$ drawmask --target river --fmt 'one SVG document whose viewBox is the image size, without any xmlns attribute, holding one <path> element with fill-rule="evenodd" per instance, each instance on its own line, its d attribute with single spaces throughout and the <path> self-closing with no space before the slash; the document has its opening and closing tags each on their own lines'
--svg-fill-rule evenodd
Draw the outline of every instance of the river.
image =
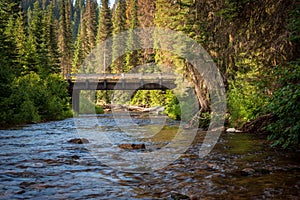
<svg viewBox="0 0 300 200">
<path fill-rule="evenodd" d="M 0 199 L 183 199 L 188 197 L 194 199 L 298 199 L 300 183 L 300 165 L 299 152 L 285 152 L 270 148 L 268 143 L 260 136 L 248 134 L 235 134 L 223 133 L 217 144 L 209 155 L 203 158 L 197 157 L 197 150 L 205 133 L 204 131 L 199 131 L 194 141 L 181 157 L 163 168 L 146 172 L 133 172 L 119 170 L 94 156 L 90 149 L 92 142 L 85 144 L 79 144 L 69 143 L 71 139 L 82 137 L 75 122 L 79 119 L 83 123 L 92 121 L 91 116 L 82 116 L 74 120 L 73 118 L 59 121 L 28 125 L 7 130 L 0 130 L 0 187 Z M 139 139 L 138 143 L 143 143 L 147 146 L 145 150 L 132 150 L 141 153 L 160 149 L 174 138 L 178 130 L 179 122 L 159 117 L 151 121 L 147 117 L 136 114 L 131 116 L 136 124 L 148 130 L 163 129 L 160 133 L 150 139 Z M 86 127 L 85 132 L 93 134 L 107 133 L 116 146 L 110 147 L 105 151 L 119 151 L 118 144 L 124 142 L 132 142 L 116 121 L 116 116 L 111 114 L 105 114 L 97 116 L 97 125 L 90 127 Z M 138 127 L 126 124 L 126 131 L 134 131 Z M 163 127 L 157 122 L 165 120 Z M 111 158 L 111 162 L 115 161 L 119 164 L 115 158 Z M 143 136 L 151 133 L 146 131 Z M 120 119 L 126 117 L 119 115 Z"/>
</svg>

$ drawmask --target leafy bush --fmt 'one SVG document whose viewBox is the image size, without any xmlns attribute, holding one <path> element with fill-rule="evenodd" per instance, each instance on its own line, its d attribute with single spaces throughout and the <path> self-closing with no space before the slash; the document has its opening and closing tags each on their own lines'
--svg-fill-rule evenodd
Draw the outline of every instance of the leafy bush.
<svg viewBox="0 0 300 200">
<path fill-rule="evenodd" d="M 57 74 L 53 74 L 49 76 L 48 76 L 44 82 L 45 91 L 47 91 L 46 94 L 47 97 L 43 110 L 47 110 L 46 111 L 44 118 L 48 120 L 59 119 L 63 119 L 63 118 L 72 116 L 72 113 L 70 109 L 70 97 L 68 97 L 68 93 L 66 89 L 67 87 L 67 83 L 63 80 L 61 76 Z"/>
<path fill-rule="evenodd" d="M 7 100 L 6 105 L 8 105 L 8 109 L 11 111 L 9 116 L 5 117 L 7 121 L 4 123 L 10 124 L 23 123 L 38 122 L 46 120 L 53 120 L 62 119 L 66 117 L 70 117 L 72 113 L 71 112 L 69 103 L 70 99 L 68 96 L 66 83 L 57 75 L 51 75 L 44 79 L 46 80 L 41 79 L 39 75 L 34 72 L 30 72 L 30 73 L 20 77 L 16 78 L 13 82 L 11 87 L 12 93 Z"/>
<path fill-rule="evenodd" d="M 104 113 L 103 108 L 103 107 L 95 105 L 95 103 L 90 100 L 89 97 L 89 91 L 81 91 L 82 93 L 86 93 L 85 94 L 80 96 L 80 108 L 79 113 L 82 114 L 102 114 Z"/>
<path fill-rule="evenodd" d="M 149 91 L 144 90 L 141 90 L 137 91 L 133 98 L 132 98 L 130 103 L 133 105 L 142 105 L 148 107 L 152 107 L 162 105 L 164 105 L 165 99 L 165 95 L 163 91 L 157 90 L 147 90 Z"/>
<path fill-rule="evenodd" d="M 262 94 L 259 93 L 257 87 L 245 82 L 241 84 L 235 82 L 231 84 L 230 88 L 227 94 L 228 98 L 227 98 L 229 110 L 231 115 L 230 116 L 230 121 L 234 126 L 239 127 L 242 123 L 250 121 L 254 119 L 259 116 L 262 107 L 265 103 L 265 99 Z"/>
<path fill-rule="evenodd" d="M 104 112 L 103 107 L 101 106 L 96 105 L 95 108 L 96 114 L 103 114 Z"/>
<path fill-rule="evenodd" d="M 181 119 L 181 110 L 178 99 L 176 97 L 173 93 L 173 92 L 169 90 L 166 92 L 165 109 L 165 113 L 171 118 L 177 120 Z"/>
<path fill-rule="evenodd" d="M 300 140 L 300 76 L 300 60 L 297 62 L 291 63 L 287 68 L 283 68 L 278 65 L 274 70 L 274 74 L 277 78 L 279 87 L 274 92 L 270 100 L 270 104 L 266 108 L 266 112 L 270 112 L 274 115 L 276 120 L 267 126 L 266 129 L 272 133 L 269 137 L 269 139 L 274 141 L 273 146 L 280 145 L 285 148 L 290 145 L 294 145 L 299 144 Z"/>
<path fill-rule="evenodd" d="M 40 122 L 41 120 L 41 118 L 38 112 L 38 110 L 36 106 L 35 108 L 34 102 L 28 99 L 21 104 L 20 109 L 20 113 L 17 114 L 17 120 L 20 122 L 24 121 L 25 122 Z"/>
</svg>

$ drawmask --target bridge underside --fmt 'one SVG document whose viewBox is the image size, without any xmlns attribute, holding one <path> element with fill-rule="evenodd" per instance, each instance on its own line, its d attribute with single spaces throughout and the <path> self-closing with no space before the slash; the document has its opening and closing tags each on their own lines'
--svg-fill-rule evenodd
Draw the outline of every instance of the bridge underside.
<svg viewBox="0 0 300 200">
<path fill-rule="evenodd" d="M 173 89 L 177 86 L 176 85 L 173 81 L 163 81 L 165 82 L 159 81 L 161 82 L 157 81 L 150 80 L 152 81 L 143 80 L 138 82 L 134 81 L 103 81 L 101 82 L 97 81 L 93 81 L 85 80 L 87 81 L 82 81 L 70 82 L 69 86 L 71 90 L 164 90 Z"/>
</svg>

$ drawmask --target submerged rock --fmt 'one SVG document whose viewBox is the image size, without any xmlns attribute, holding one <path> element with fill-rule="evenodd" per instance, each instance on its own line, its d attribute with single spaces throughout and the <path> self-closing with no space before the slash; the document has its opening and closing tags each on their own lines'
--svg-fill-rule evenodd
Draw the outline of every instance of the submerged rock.
<svg viewBox="0 0 300 200">
<path fill-rule="evenodd" d="M 20 189 L 21 188 L 26 188 L 31 186 L 35 184 L 35 182 L 27 182 L 25 181 L 19 184 Z"/>
<path fill-rule="evenodd" d="M 75 160 L 81 159 L 80 158 L 80 156 L 76 155 L 71 156 L 71 158 Z"/>
<path fill-rule="evenodd" d="M 145 147 L 146 149 L 145 144 L 121 144 L 117 147 L 124 149 L 130 150 L 141 149 L 145 149 Z"/>
<path fill-rule="evenodd" d="M 251 168 L 246 168 L 242 170 L 241 171 L 241 175 L 245 176 L 249 176 L 254 174 L 255 172 L 255 170 Z"/>
<path fill-rule="evenodd" d="M 188 196 L 178 193 L 172 193 L 170 199 L 173 200 L 189 200 L 192 199 Z"/>
<path fill-rule="evenodd" d="M 84 138 L 75 138 L 70 140 L 69 139 L 68 143 L 79 144 L 86 144 L 90 142 L 86 139 Z"/>
</svg>

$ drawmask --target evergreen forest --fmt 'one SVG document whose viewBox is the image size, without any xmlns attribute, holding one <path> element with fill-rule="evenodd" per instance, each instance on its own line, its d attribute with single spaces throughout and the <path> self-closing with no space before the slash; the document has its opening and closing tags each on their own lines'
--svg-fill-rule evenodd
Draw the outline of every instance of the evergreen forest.
<svg viewBox="0 0 300 200">
<path fill-rule="evenodd" d="M 136 28 L 159 27 L 166 28 L 183 33 L 203 46 L 210 55 L 216 64 L 225 84 L 227 99 L 227 107 L 226 126 L 235 127 L 248 132 L 266 133 L 273 145 L 282 147 L 297 146 L 300 142 L 300 34 L 300 3 L 296 0 L 119 0 L 112 4 L 107 0 L 21 0 L 0 0 L 0 7 L 0 121 L 0 126 L 5 127 L 20 124 L 62 119 L 72 116 L 70 95 L 67 90 L 68 84 L 65 78 L 70 74 L 76 74 L 84 60 L 98 44 L 113 37 L 112 45 L 106 48 L 112 53 L 112 63 L 106 72 L 118 74 L 128 72 L 136 66 L 151 63 L 158 63 L 170 66 L 192 83 L 201 109 L 196 119 L 201 121 L 200 125 L 204 127 L 208 125 L 210 117 L 210 98 L 204 81 L 195 69 L 185 59 L 166 51 L 154 49 L 137 50 L 116 58 L 120 47 L 133 45 L 134 41 L 129 37 L 128 41 L 118 41 L 114 36 L 124 31 L 130 31 Z M 137 91 L 129 104 L 150 107 L 161 105 L 165 107 L 166 114 L 175 119 L 181 119 L 180 105 L 172 91 Z M 109 92 L 97 92 L 98 99 L 110 104 Z"/>
</svg>

